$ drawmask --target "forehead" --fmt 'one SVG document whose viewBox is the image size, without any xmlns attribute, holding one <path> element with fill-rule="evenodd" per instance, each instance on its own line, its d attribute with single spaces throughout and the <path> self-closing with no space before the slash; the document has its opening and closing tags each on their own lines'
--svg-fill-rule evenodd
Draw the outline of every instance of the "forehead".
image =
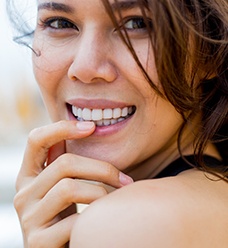
<svg viewBox="0 0 228 248">
<path fill-rule="evenodd" d="M 133 8 L 140 3 L 139 2 L 138 0 L 37 0 L 38 6 L 53 8 L 60 6 L 64 7 L 69 6 L 76 7 L 82 5 L 87 8 L 88 8 L 93 5 L 103 5 L 103 2 L 108 2 L 114 10 L 118 8 L 122 9 L 129 8 Z"/>
</svg>

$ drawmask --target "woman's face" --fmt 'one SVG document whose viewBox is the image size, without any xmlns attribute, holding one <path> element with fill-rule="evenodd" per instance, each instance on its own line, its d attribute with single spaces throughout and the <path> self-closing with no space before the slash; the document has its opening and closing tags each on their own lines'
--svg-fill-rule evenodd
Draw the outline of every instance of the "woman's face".
<svg viewBox="0 0 228 248">
<path fill-rule="evenodd" d="M 89 137 L 81 140 L 67 141 L 67 152 L 69 152 L 110 162 L 120 169 L 125 170 L 146 160 L 156 161 L 156 167 L 159 163 L 159 159 L 172 153 L 176 146 L 177 132 L 183 120 L 169 102 L 164 100 L 155 93 L 145 79 L 128 49 L 124 45 L 104 8 L 101 0 L 42 0 L 38 0 L 38 24 L 35 32 L 33 48 L 42 55 L 33 57 L 34 72 L 48 110 L 53 121 L 78 119 L 95 121 L 97 126 L 95 132 Z M 120 27 L 124 26 L 127 31 L 139 59 L 153 81 L 159 86 L 155 65 L 153 52 L 144 25 L 141 12 L 136 1 L 128 0 L 123 0 L 119 5 L 124 22 L 120 22 L 117 11 L 115 13 Z M 113 8 L 118 6 L 112 0 Z"/>
</svg>

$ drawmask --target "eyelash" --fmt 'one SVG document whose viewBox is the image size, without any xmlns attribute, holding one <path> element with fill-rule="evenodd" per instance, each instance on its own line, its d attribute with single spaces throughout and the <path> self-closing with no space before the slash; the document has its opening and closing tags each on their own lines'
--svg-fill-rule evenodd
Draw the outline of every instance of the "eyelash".
<svg viewBox="0 0 228 248">
<path fill-rule="evenodd" d="M 124 28 L 129 31 L 135 31 L 133 30 L 143 31 L 148 29 L 152 29 L 152 22 L 149 18 L 145 21 L 146 20 L 142 17 L 129 17 L 131 18 L 127 18 L 127 20 L 122 24 L 120 28 Z M 126 27 L 128 26 L 125 26 L 131 22 L 132 24 L 132 28 Z"/>
<path fill-rule="evenodd" d="M 56 18 L 50 18 L 46 20 L 42 21 L 41 19 L 42 26 L 45 28 L 50 28 L 55 30 L 68 29 L 73 29 L 78 30 L 77 26 L 70 21 L 68 19 L 59 17 L 54 17 Z M 60 27 L 56 27 L 52 25 L 56 22 L 57 26 L 61 25 Z"/>
<path fill-rule="evenodd" d="M 152 22 L 149 18 L 145 21 L 143 17 L 128 17 L 125 21 L 124 19 L 121 25 L 120 24 L 119 30 L 124 29 L 124 28 L 128 31 L 132 32 L 137 31 L 139 32 L 144 31 L 149 28 L 150 29 L 152 29 Z M 53 17 L 55 18 L 50 18 L 46 20 L 41 20 L 42 26 L 45 28 L 50 28 L 54 30 L 71 29 L 77 30 L 78 32 L 78 27 L 73 23 L 69 20 L 65 18 L 59 17 Z M 130 22 L 132 25 L 132 27 L 129 27 Z M 56 25 L 53 26 L 54 22 Z"/>
</svg>

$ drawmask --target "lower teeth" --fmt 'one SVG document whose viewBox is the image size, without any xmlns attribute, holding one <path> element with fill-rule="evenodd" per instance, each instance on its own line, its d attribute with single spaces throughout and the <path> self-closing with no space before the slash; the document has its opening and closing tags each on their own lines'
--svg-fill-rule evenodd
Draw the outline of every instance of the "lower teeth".
<svg viewBox="0 0 228 248">
<path fill-rule="evenodd" d="M 111 119 L 96 121 L 92 121 L 94 122 L 96 126 L 108 126 L 113 125 L 119 122 L 121 122 L 128 118 L 130 115 L 127 115 L 129 116 L 119 118 L 117 119 Z M 82 118 L 77 118 L 78 121 L 86 121 Z"/>
</svg>

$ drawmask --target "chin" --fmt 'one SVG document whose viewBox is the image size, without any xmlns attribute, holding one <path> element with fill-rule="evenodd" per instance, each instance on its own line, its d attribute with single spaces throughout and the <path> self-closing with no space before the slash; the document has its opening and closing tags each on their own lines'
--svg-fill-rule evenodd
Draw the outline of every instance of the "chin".
<svg viewBox="0 0 228 248">
<path fill-rule="evenodd" d="M 81 141 L 67 141 L 66 149 L 68 153 L 72 153 L 83 157 L 92 159 L 109 163 L 113 165 L 120 170 L 124 170 L 132 163 L 125 158 L 131 158 L 131 156 L 127 156 L 125 150 L 120 151 L 120 149 L 117 149 L 111 146 L 106 144 L 97 146 L 96 142 L 88 144 L 87 142 L 83 142 L 83 140 L 79 140 Z"/>
</svg>

